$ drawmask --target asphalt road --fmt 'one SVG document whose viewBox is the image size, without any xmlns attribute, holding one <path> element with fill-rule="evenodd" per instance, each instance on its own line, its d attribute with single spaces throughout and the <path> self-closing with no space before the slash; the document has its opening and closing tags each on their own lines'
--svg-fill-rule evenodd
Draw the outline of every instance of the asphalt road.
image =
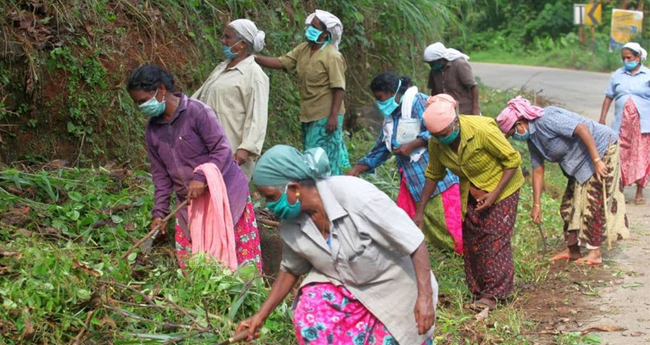
<svg viewBox="0 0 650 345">
<path fill-rule="evenodd" d="M 488 86 L 501 89 L 522 89 L 539 94 L 560 106 L 578 113 L 583 116 L 593 119 L 597 121 L 600 115 L 600 111 L 604 96 L 604 92 L 609 81 L 610 73 L 601 73 L 552 68 L 486 63 L 471 63 L 474 73 L 482 82 Z M 607 119 L 610 121 L 613 113 L 613 104 Z"/>
</svg>

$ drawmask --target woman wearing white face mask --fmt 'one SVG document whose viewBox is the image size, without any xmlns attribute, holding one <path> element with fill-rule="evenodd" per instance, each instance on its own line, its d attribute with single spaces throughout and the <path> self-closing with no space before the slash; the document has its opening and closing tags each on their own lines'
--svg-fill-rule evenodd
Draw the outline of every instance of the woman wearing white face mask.
<svg viewBox="0 0 650 345">
<path fill-rule="evenodd" d="M 202 86 L 191 96 L 209 105 L 216 113 L 224 129 L 233 151 L 235 160 L 250 180 L 255 163 L 261 153 L 266 133 L 268 114 L 269 78 L 255 61 L 253 54 L 260 52 L 264 46 L 265 33 L 258 30 L 252 21 L 245 19 L 237 19 L 227 25 L 222 39 L 223 53 L 227 59 L 217 66 Z"/>
<path fill-rule="evenodd" d="M 642 64 L 646 60 L 647 52 L 637 43 L 631 42 L 624 45 L 621 53 L 623 66 L 613 73 L 606 91 L 601 112 L 600 123 L 605 124 L 608 111 L 613 100 L 615 100 L 615 115 L 611 125 L 614 130 L 620 135 L 620 154 L 623 161 L 621 167 L 624 187 L 636 183 L 637 189 L 635 200 L 636 205 L 645 205 L 646 201 L 643 196 L 643 189 L 647 183 L 650 170 L 650 70 Z"/>
<path fill-rule="evenodd" d="M 519 96 L 510 101 L 502 113 L 496 118 L 502 132 L 516 140 L 526 141 L 529 148 L 533 170 L 533 203 L 531 212 L 532 222 L 539 223 L 542 219 L 541 193 L 543 189 L 544 173 L 544 161 L 559 163 L 564 173 L 569 179 L 562 202 L 560 211 L 564 221 L 564 233 L 568 249 L 554 256 L 551 260 L 574 260 L 578 263 L 593 265 L 602 264 L 602 256 L 600 247 L 605 241 L 628 236 L 624 197 L 622 191 L 619 158 L 618 136 L 612 129 L 564 109 L 553 107 L 542 108 L 531 105 L 529 101 Z M 579 243 L 581 237 L 590 251 L 586 256 L 581 258 Z"/>
<path fill-rule="evenodd" d="M 400 190 L 396 204 L 412 218 L 416 212 L 416 203 L 419 203 L 425 181 L 424 172 L 428 164 L 429 153 L 427 145 L 431 135 L 426 128 L 422 120 L 428 96 L 419 92 L 417 87 L 412 85 L 411 79 L 405 76 L 400 77 L 390 72 L 384 72 L 375 77 L 370 84 L 370 89 L 375 97 L 378 109 L 384 117 L 383 129 L 374 146 L 347 175 L 358 176 L 363 173 L 373 173 L 375 169 L 387 161 L 393 153 L 396 158 L 395 162 L 400 172 Z M 455 250 L 458 254 L 462 254 L 461 206 L 458 183 L 458 177 L 447 171 L 445 177 L 438 183 L 435 192 L 427 202 L 427 210 L 420 226 L 430 244 L 440 249 Z"/>
</svg>

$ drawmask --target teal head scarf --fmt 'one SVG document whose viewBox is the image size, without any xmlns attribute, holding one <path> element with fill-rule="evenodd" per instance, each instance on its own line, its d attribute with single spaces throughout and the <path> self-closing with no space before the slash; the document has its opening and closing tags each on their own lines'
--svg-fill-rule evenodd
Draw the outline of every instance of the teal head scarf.
<svg viewBox="0 0 650 345">
<path fill-rule="evenodd" d="M 307 150 L 303 153 L 293 147 L 285 145 L 276 145 L 267 151 L 261 156 L 256 165 L 253 174 L 253 180 L 255 185 L 262 186 L 276 186 L 285 185 L 288 183 L 308 179 L 316 180 L 330 175 L 330 167 L 328 158 L 325 151 L 319 147 Z"/>
</svg>

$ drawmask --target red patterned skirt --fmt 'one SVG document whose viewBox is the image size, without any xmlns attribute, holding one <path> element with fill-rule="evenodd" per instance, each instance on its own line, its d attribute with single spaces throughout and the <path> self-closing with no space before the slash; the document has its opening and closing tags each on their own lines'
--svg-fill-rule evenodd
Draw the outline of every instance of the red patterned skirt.
<svg viewBox="0 0 650 345">
<path fill-rule="evenodd" d="M 623 112 L 619 138 L 622 177 L 624 186 L 628 186 L 636 182 L 643 187 L 647 184 L 650 171 L 650 133 L 641 133 L 640 124 L 640 116 L 631 96 L 625 103 Z"/>
<path fill-rule="evenodd" d="M 467 284 L 475 298 L 495 298 L 503 300 L 512 292 L 514 285 L 514 266 L 511 241 L 517 214 L 517 207 L 519 199 L 519 190 L 508 197 L 493 205 L 489 208 L 480 212 L 476 212 L 477 202 L 470 194 L 468 198 L 467 212 L 463 225 L 463 238 L 464 262 Z"/>
</svg>

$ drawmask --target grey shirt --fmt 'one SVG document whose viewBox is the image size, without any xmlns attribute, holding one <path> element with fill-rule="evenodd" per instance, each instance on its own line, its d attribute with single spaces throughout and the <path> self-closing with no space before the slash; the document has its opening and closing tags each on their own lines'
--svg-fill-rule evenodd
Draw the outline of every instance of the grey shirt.
<svg viewBox="0 0 650 345">
<path fill-rule="evenodd" d="M 577 114 L 561 108 L 551 106 L 544 108 L 544 115 L 534 120 L 529 122 L 530 137 L 528 143 L 531 159 L 532 167 L 536 168 L 543 165 L 544 160 L 559 163 L 563 171 L 569 176 L 573 177 L 581 184 L 588 180 L 595 172 L 592 160 L 585 144 L 579 137 L 574 135 L 575 129 L 579 123 L 585 124 L 588 128 L 594 139 L 598 153 L 602 157 L 609 145 L 617 142 L 618 136 L 611 128 L 585 118 Z"/>
<path fill-rule="evenodd" d="M 338 286 L 343 285 L 374 315 L 383 323 L 400 344 L 421 344 L 433 333 L 433 326 L 426 335 L 418 335 L 414 312 L 418 292 L 414 268 L 410 256 L 425 239 L 422 233 L 403 210 L 397 207 L 391 199 L 373 185 L 359 178 L 346 176 L 334 176 L 317 182 L 317 188 L 331 224 L 331 241 L 329 246 L 309 216 L 303 213 L 293 220 L 283 221 L 281 225 L 281 235 L 284 242 L 281 269 L 297 276 L 308 274 L 301 286 L 317 282 L 327 282 Z M 433 304 L 434 310 L 437 303 L 438 286 L 432 272 Z"/>
</svg>

